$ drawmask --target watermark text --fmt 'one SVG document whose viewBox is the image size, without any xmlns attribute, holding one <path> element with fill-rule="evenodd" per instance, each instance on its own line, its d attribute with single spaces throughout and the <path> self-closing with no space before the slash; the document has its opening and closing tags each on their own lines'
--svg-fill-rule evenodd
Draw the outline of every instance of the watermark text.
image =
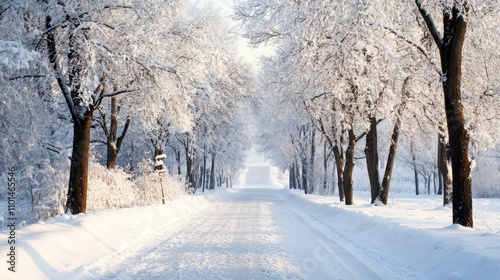
<svg viewBox="0 0 500 280">
<path fill-rule="evenodd" d="M 7 205 L 8 209 L 7 214 L 6 224 L 8 235 L 7 243 L 8 243 L 7 263 L 8 265 L 7 269 L 12 272 L 16 272 L 17 253 L 16 246 L 16 228 L 17 224 L 16 207 L 16 167 L 9 167 L 7 171 L 7 199 L 8 201 Z"/>
</svg>

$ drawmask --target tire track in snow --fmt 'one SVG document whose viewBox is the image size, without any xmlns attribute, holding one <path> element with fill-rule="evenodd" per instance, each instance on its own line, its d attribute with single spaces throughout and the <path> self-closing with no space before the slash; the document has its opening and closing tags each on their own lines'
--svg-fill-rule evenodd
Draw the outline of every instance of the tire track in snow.
<svg viewBox="0 0 500 280">
<path fill-rule="evenodd" d="M 217 207 L 221 202 L 217 200 L 209 203 L 208 207 L 199 207 L 198 211 L 181 217 L 172 221 L 167 221 L 165 225 L 156 230 L 152 230 L 145 229 L 144 233 L 133 241 L 126 245 L 124 249 L 100 259 L 70 279 L 139 279 L 141 275 L 135 273 L 138 271 L 148 268 L 147 262 L 156 258 L 155 248 L 160 248 L 161 243 L 167 243 L 174 238 L 173 229 L 182 231 L 193 225 L 186 223 L 186 219 L 200 222 L 204 220 L 206 216 L 210 215 L 210 210 Z M 192 203 L 196 203 L 195 199 Z"/>
<path fill-rule="evenodd" d="M 422 279 L 415 271 L 405 267 L 401 264 L 397 262 L 397 256 L 389 260 L 384 258 L 370 247 L 374 244 L 359 243 L 349 237 L 337 227 L 335 227 L 334 219 L 327 217 L 322 210 L 327 209 L 331 212 L 333 209 L 327 206 L 307 201 L 284 191 L 284 199 L 287 203 L 287 207 L 301 220 L 307 225 L 313 236 L 320 237 L 319 241 L 324 244 L 325 248 L 329 248 L 322 257 L 325 259 L 337 259 L 337 256 L 342 256 L 342 262 L 349 264 L 350 269 L 360 276 L 356 279 Z M 305 204 L 312 204 L 313 207 L 308 207 L 309 211 L 313 208 L 311 213 L 304 211 L 303 208 L 309 205 Z M 291 207 L 291 203 L 296 205 L 302 202 L 301 208 Z M 338 225 L 341 227 L 346 225 Z M 376 242 L 375 238 L 372 242 Z"/>
</svg>

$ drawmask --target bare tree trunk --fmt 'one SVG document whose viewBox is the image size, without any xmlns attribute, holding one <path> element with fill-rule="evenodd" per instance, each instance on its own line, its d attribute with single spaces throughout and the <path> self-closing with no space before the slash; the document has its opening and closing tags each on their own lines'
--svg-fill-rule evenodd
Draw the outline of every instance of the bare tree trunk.
<svg viewBox="0 0 500 280">
<path fill-rule="evenodd" d="M 205 180 L 206 182 L 206 145 L 204 145 L 203 160 L 202 180 L 201 182 L 202 184 L 202 192 L 206 191 L 205 190 L 206 184 Z"/>
<path fill-rule="evenodd" d="M 394 164 L 396 156 L 396 153 L 398 142 L 400 130 L 402 109 L 404 108 L 404 104 L 402 104 L 399 110 L 398 116 L 394 125 L 393 132 L 391 138 L 391 143 L 388 156 L 387 163 L 381 187 L 379 196 L 379 200 L 385 205 L 387 205 L 388 197 Z"/>
<path fill-rule="evenodd" d="M 293 170 L 293 180 L 292 185 L 293 183 L 293 189 L 298 189 L 298 171 L 297 164 L 295 163 L 292 164 Z"/>
<path fill-rule="evenodd" d="M 338 144 L 337 146 L 335 146 L 333 150 L 334 150 L 335 161 L 337 172 L 337 182 L 339 193 L 339 198 L 341 202 L 344 201 L 345 197 L 344 188 L 344 182 L 343 178 L 344 174 L 344 166 L 343 153 L 343 149 L 339 148 Z"/>
<path fill-rule="evenodd" d="M 295 163 L 296 179 L 296 183 L 297 189 L 302 190 L 301 179 L 301 174 L 300 172 L 298 160 L 296 158 Z"/>
<path fill-rule="evenodd" d="M 307 160 L 304 155 L 304 158 L 302 158 L 302 184 L 301 184 L 305 194 L 308 194 L 308 184 L 307 179 L 308 175 Z"/>
<path fill-rule="evenodd" d="M 445 106 L 447 114 L 447 121 L 451 155 L 452 161 L 452 179 L 453 189 L 452 193 L 453 205 L 453 222 L 466 227 L 473 227 L 472 202 L 471 179 L 469 152 L 469 135 L 465 125 L 465 120 L 464 111 L 461 98 L 461 72 L 462 48 L 465 36 L 466 26 L 466 22 L 464 16 L 459 14 L 467 11 L 467 7 L 464 7 L 465 11 L 459 10 L 456 3 L 452 11 L 453 15 L 448 32 L 452 33 L 448 47 L 444 49 L 443 55 L 448 59 L 442 59 L 443 71 L 443 87 L 445 90 Z"/>
<path fill-rule="evenodd" d="M 182 174 L 181 171 L 181 152 L 182 151 L 178 150 L 176 151 L 175 152 L 175 156 L 177 167 L 177 173 L 179 177 L 180 178 Z"/>
<path fill-rule="evenodd" d="M 328 169 L 327 171 L 328 164 L 328 160 L 329 156 L 327 154 L 327 144 L 326 140 L 324 144 L 323 163 L 323 179 L 322 186 L 323 194 L 325 194 L 327 193 L 328 179 Z"/>
<path fill-rule="evenodd" d="M 348 130 L 349 139 L 348 137 L 348 146 L 346 150 L 345 157 L 345 163 L 343 179 L 343 185 L 345 197 L 345 205 L 351 205 L 354 203 L 353 194 L 353 182 L 352 175 L 354 168 L 355 163 L 354 160 L 354 153 L 356 141 L 356 137 L 354 133 L 354 130 L 351 126 Z"/>
<path fill-rule="evenodd" d="M 316 146 L 315 143 L 315 133 L 316 129 L 312 126 L 311 137 L 311 147 L 309 163 L 308 168 L 308 188 L 307 193 L 310 194 L 314 193 L 314 170 Z"/>
<path fill-rule="evenodd" d="M 194 168 L 194 160 L 193 153 L 191 145 L 191 140 L 189 136 L 189 134 L 186 138 L 185 150 L 186 156 L 186 185 L 187 189 L 192 188 L 193 191 L 197 190 L 196 189 L 195 183 Z"/>
<path fill-rule="evenodd" d="M 462 51 L 467 25 L 466 17 L 469 9 L 467 1 L 454 1 L 450 8 L 447 3 L 443 3 L 443 21 L 444 31 L 442 37 L 437 29 L 431 16 L 423 6 L 421 0 L 416 0 L 416 4 L 440 52 L 444 98 L 452 164 L 453 190 L 453 223 L 459 224 L 466 227 L 473 227 L 472 203 L 471 176 L 469 153 L 468 151 L 470 138 L 466 128 L 464 112 L 461 95 L 461 77 Z"/>
<path fill-rule="evenodd" d="M 439 186 L 437 194 L 440 195 L 444 194 L 443 193 L 443 167 L 445 160 L 443 160 L 443 158 L 445 159 L 444 152 L 443 152 L 445 148 L 441 140 L 441 133 L 438 133 L 438 149 L 437 166 L 438 180 Z"/>
<path fill-rule="evenodd" d="M 111 102 L 111 112 L 110 129 L 108 132 L 106 129 L 106 124 L 105 119 L 101 120 L 103 121 L 102 125 L 104 130 L 107 137 L 107 161 L 106 165 L 108 169 L 114 169 L 115 167 L 118 151 L 117 147 L 115 146 L 115 142 L 117 133 L 118 121 L 118 113 L 116 101 L 116 97 L 112 97 Z"/>
<path fill-rule="evenodd" d="M 303 125 L 300 130 L 300 132 L 301 142 L 299 142 L 300 150 L 300 155 L 302 171 L 301 173 L 302 177 L 302 187 L 305 194 L 309 194 L 308 189 L 309 188 L 308 183 L 309 173 L 308 175 L 309 168 L 308 166 L 307 155 L 309 147 L 308 137 L 307 130 L 305 125 Z"/>
<path fill-rule="evenodd" d="M 446 141 L 445 129 L 444 125 L 439 127 L 439 144 L 438 148 L 439 152 L 438 166 L 440 170 L 441 176 L 439 177 L 443 183 L 443 206 L 447 205 L 452 203 L 452 170 L 450 169 L 451 163 L 450 165 L 451 157 L 450 159 L 449 145 Z"/>
<path fill-rule="evenodd" d="M 431 179 L 431 173 L 429 172 L 425 173 L 428 175 L 426 175 L 427 187 L 428 195 L 432 194 L 431 193 L 430 191 Z"/>
<path fill-rule="evenodd" d="M 72 151 L 69 184 L 66 206 L 66 212 L 71 211 L 72 214 L 85 213 L 86 211 L 86 206 L 88 186 L 88 165 L 90 145 L 90 131 L 92 118 L 90 112 L 84 116 L 84 119 L 77 119 L 74 123 L 73 147 Z"/>
<path fill-rule="evenodd" d="M 210 180 L 209 189 L 214 189 L 215 187 L 215 153 L 212 153 L 211 162 L 211 167 Z"/>
<path fill-rule="evenodd" d="M 336 185 L 338 189 L 338 187 L 337 183 L 335 179 L 336 178 L 337 168 L 334 163 L 334 165 L 332 167 L 332 176 L 331 181 L 329 185 L 331 195 L 333 196 L 335 193 Z"/>
<path fill-rule="evenodd" d="M 124 139 L 130 125 L 131 120 L 128 116 L 121 135 L 117 139 L 118 125 L 118 121 L 120 108 L 117 104 L 117 100 L 116 97 L 111 97 L 111 112 L 110 127 L 109 132 L 106 127 L 106 122 L 105 115 L 101 113 L 102 120 L 101 127 L 102 127 L 107 138 L 107 161 L 106 165 L 108 169 L 114 169 L 115 167 L 116 161 Z"/>
<path fill-rule="evenodd" d="M 437 193 L 437 185 L 436 178 L 437 180 L 436 171 L 437 167 L 435 166 L 434 165 L 434 169 L 432 173 L 433 177 L 433 183 L 434 191 L 434 195 L 438 194 Z"/>
<path fill-rule="evenodd" d="M 410 144 L 410 149 L 412 158 L 412 162 L 414 171 L 414 175 L 415 187 L 416 195 L 419 195 L 419 187 L 418 174 L 418 170 L 416 160 L 416 155 L 414 151 L 414 145 L 412 140 Z"/>
<path fill-rule="evenodd" d="M 380 190 L 379 167 L 378 149 L 377 144 L 377 121 L 374 115 L 369 119 L 370 123 L 370 127 L 366 135 L 366 143 L 364 151 L 366 156 L 366 161 L 370 184 L 371 194 L 371 203 L 373 204 L 379 195 Z"/>
</svg>

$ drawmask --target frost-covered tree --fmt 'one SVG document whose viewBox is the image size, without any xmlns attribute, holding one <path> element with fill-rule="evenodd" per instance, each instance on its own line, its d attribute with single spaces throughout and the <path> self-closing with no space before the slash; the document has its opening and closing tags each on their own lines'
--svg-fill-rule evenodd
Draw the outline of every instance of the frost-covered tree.
<svg viewBox="0 0 500 280">
<path fill-rule="evenodd" d="M 149 3 L 114 1 L 101 1 L 89 3 L 85 1 L 40 1 L 28 6 L 23 2 L 14 4 L 9 2 L 6 11 L 18 11 L 27 15 L 27 20 L 31 25 L 20 32 L 18 38 L 32 38 L 31 42 L 35 42 L 34 48 L 44 54 L 39 58 L 47 63 L 49 71 L 24 74 L 19 78 L 44 77 L 53 78 L 69 109 L 73 125 L 73 144 L 68 192 L 67 209 L 74 213 L 85 212 L 90 144 L 90 130 L 94 113 L 100 106 L 105 98 L 133 92 L 135 105 L 144 104 L 139 100 L 155 89 L 157 93 L 166 90 L 153 80 L 158 77 L 158 72 L 174 72 L 164 52 L 156 55 L 155 50 L 160 49 L 161 41 L 148 41 L 156 36 L 164 26 L 160 24 L 165 18 L 158 19 L 175 10 L 176 2 L 166 3 Z M 115 138 L 113 133 L 108 133 L 108 139 Z M 29 41 L 26 46 L 31 46 Z"/>
<path fill-rule="evenodd" d="M 104 98 L 116 96 L 123 93 L 135 91 L 134 76 L 134 66 L 138 68 L 142 64 L 134 61 L 137 56 L 126 47 L 130 46 L 117 38 L 135 29 L 129 24 L 135 21 L 126 18 L 135 17 L 136 20 L 140 20 L 134 13 L 133 7 L 123 3 L 103 1 L 88 3 L 84 1 L 68 2 L 50 2 L 40 8 L 45 14 L 45 31 L 42 32 L 40 42 L 45 41 L 48 58 L 60 91 L 65 99 L 73 121 L 73 146 L 66 209 L 74 213 L 81 213 L 86 211 L 86 201 L 88 185 L 88 166 L 90 146 L 90 131 L 94 111 L 98 109 Z"/>
<path fill-rule="evenodd" d="M 497 20 L 488 20 L 492 13 L 498 12 L 498 4 L 463 1 L 443 1 L 440 8 L 429 10 L 429 6 L 434 7 L 435 3 L 427 4 L 420 0 L 416 0 L 415 3 L 438 49 L 441 65 L 441 79 L 443 88 L 448 134 L 449 139 L 453 181 L 453 222 L 468 227 L 473 227 L 472 208 L 472 185 L 471 162 L 469 157 L 470 131 L 470 119 L 466 115 L 466 111 L 464 107 L 462 70 L 464 50 L 466 43 L 466 33 L 471 18 L 475 18 L 471 13 L 471 8 L 476 10 L 475 14 L 485 18 L 486 25 L 494 26 L 499 24 Z M 441 32 L 433 17 L 433 11 L 439 11 L 442 16 L 442 29 Z M 481 95 L 475 97 L 481 99 L 490 95 L 491 89 L 487 87 Z M 469 32 L 476 32 L 481 33 L 481 27 L 472 25 L 478 29 Z M 478 43 L 477 38 L 472 44 L 477 48 Z M 496 56 L 494 50 L 489 56 Z M 473 64 L 467 64 L 466 67 L 474 67 Z M 488 42 L 482 44 L 487 47 Z M 489 70 L 487 65 L 484 70 Z M 495 62 L 493 68 L 497 67 Z"/>
<path fill-rule="evenodd" d="M 3 1 L 0 5 L 0 28 L 2 35 L 0 42 L 0 107 L 0 147 L 2 154 L 0 161 L 0 168 L 5 170 L 12 167 L 16 169 L 16 179 L 17 183 L 16 197 L 21 218 L 31 222 L 33 218 L 46 218 L 64 212 L 64 187 L 67 180 L 65 169 L 69 167 L 67 158 L 68 116 L 61 106 L 64 101 L 53 89 L 53 85 L 47 75 L 47 65 L 43 59 L 43 55 L 31 44 L 36 38 L 36 18 L 30 9 L 30 4 L 22 1 Z"/>
</svg>

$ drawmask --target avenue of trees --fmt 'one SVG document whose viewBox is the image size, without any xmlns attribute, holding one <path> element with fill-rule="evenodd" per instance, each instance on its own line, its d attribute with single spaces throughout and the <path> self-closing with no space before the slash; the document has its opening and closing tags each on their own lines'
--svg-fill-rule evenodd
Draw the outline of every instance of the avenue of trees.
<svg viewBox="0 0 500 280">
<path fill-rule="evenodd" d="M 251 44 L 272 46 L 276 54 L 264 58 L 258 85 L 263 101 L 258 114 L 267 125 L 260 131 L 264 150 L 271 153 L 278 164 L 290 171 L 290 187 L 302 189 L 306 193 L 332 192 L 332 182 L 336 182 L 339 199 L 349 205 L 353 203 L 353 173 L 356 162 L 364 164 L 370 186 L 372 203 L 387 204 L 395 162 L 408 162 L 414 169 L 417 195 L 419 191 L 418 178 L 425 177 L 425 185 L 430 189 L 431 181 L 439 179 L 439 193 L 444 193 L 444 204 L 453 203 L 453 222 L 472 228 L 472 195 L 473 165 L 482 153 L 492 154 L 498 142 L 498 119 L 496 115 L 500 106 L 500 53 L 497 46 L 500 41 L 499 5 L 493 1 L 421 1 L 317 1 L 247 0 L 239 3 L 235 8 L 234 18 L 239 22 Z M 434 151 L 427 165 L 417 158 L 428 151 Z"/>
<path fill-rule="evenodd" d="M 443 204 L 453 204 L 453 222 L 472 228 L 472 197 L 499 197 L 500 161 L 500 117 L 500 5 L 498 1 L 460 0 L 410 0 L 398 1 L 238 0 L 234 4 L 233 22 L 222 16 L 213 3 L 175 0 L 2 0 L 0 8 L 0 169 L 14 169 L 18 188 L 16 194 L 26 219 L 39 219 L 65 213 L 76 214 L 98 209 L 158 203 L 162 198 L 224 186 L 230 187 L 253 140 L 281 168 L 289 172 L 289 187 L 310 194 L 335 195 L 347 205 L 354 204 L 354 191 L 361 182 L 369 187 L 372 205 L 387 204 L 395 178 L 403 175 L 414 184 L 415 193 L 435 193 L 443 196 Z M 257 65 L 250 65 L 241 57 L 238 33 L 242 33 L 252 46 L 265 46 L 271 50 Z M 168 174 L 160 178 L 156 157 L 163 154 Z M 255 133 L 247 129 L 253 118 Z M 399 174 L 401 170 L 411 170 L 410 174 Z"/>
</svg>

